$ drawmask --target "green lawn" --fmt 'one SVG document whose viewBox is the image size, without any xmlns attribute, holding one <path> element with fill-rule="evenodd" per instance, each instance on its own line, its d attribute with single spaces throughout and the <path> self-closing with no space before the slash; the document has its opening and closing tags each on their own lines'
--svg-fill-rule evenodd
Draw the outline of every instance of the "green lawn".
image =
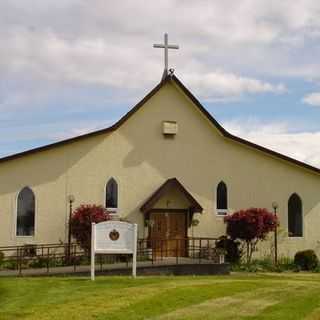
<svg viewBox="0 0 320 320">
<path fill-rule="evenodd" d="M 191 277 L 140 277 L 134 280 L 128 277 L 98 277 L 94 283 L 87 278 L 73 277 L 11 278 L 0 278 L 0 319 L 60 319 L 127 319 L 229 319 L 287 319 L 320 319 L 320 275 L 314 274 L 249 275 L 240 274 L 231 276 Z"/>
</svg>

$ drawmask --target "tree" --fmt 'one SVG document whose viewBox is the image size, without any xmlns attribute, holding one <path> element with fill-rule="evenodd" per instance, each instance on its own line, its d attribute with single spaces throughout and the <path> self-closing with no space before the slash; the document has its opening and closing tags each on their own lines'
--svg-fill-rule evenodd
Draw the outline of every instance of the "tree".
<svg viewBox="0 0 320 320">
<path fill-rule="evenodd" d="M 93 222 L 97 223 L 108 220 L 111 218 L 107 210 L 103 206 L 99 205 L 84 204 L 80 206 L 73 212 L 70 223 L 71 225 L 71 232 L 73 237 L 79 242 L 81 247 L 89 254 L 91 247 L 91 228 Z"/>
<path fill-rule="evenodd" d="M 246 251 L 247 263 L 251 263 L 252 254 L 256 249 L 258 241 L 264 240 L 269 232 L 274 231 L 276 226 L 278 222 L 277 217 L 266 209 L 260 208 L 249 208 L 251 209 L 241 210 L 236 212 L 229 216 L 226 216 L 224 220 L 227 225 L 226 233 L 228 234 L 231 239 L 235 240 L 237 239 L 243 242 L 246 246 Z"/>
</svg>

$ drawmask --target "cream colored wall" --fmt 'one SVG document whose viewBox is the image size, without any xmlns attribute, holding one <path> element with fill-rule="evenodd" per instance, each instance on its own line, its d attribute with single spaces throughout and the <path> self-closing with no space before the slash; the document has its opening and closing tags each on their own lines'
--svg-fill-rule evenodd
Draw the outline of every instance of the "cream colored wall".
<svg viewBox="0 0 320 320">
<path fill-rule="evenodd" d="M 271 208 L 272 201 L 278 201 L 281 227 L 287 229 L 287 201 L 292 192 L 297 192 L 303 200 L 304 218 L 304 237 L 295 239 L 286 237 L 282 239 L 279 248 L 284 255 L 293 254 L 296 250 L 304 248 L 314 248 L 318 250 L 319 202 L 320 177 L 304 169 L 224 138 L 176 86 L 172 83 L 166 85 L 120 127 L 114 132 L 97 136 L 0 164 L 0 201 L 1 205 L 0 218 L 0 245 L 13 245 L 17 243 L 44 242 L 55 242 L 66 239 L 65 227 L 68 211 L 67 196 L 72 193 L 76 199 L 75 206 L 84 203 L 104 204 L 104 192 L 106 181 L 113 176 L 119 184 L 119 211 L 122 216 L 140 224 L 140 236 L 143 236 L 143 217 L 139 209 L 145 200 L 168 178 L 176 177 L 199 202 L 205 210 L 200 216 L 200 224 L 194 228 L 195 236 L 221 236 L 225 230 L 222 218 L 215 215 L 215 190 L 218 183 L 222 180 L 227 184 L 228 190 L 230 211 L 253 206 Z M 15 202 L 18 191 L 26 184 L 35 191 L 37 201 L 36 234 L 34 238 L 15 238 Z M 177 121 L 179 127 L 176 139 L 165 139 L 162 134 L 162 120 Z"/>
<path fill-rule="evenodd" d="M 182 192 L 171 186 L 171 187 L 167 189 L 167 190 L 158 201 L 157 200 L 153 206 L 154 209 L 162 209 L 166 208 L 173 209 L 187 209 L 190 205 L 190 201 L 188 201 Z"/>
</svg>

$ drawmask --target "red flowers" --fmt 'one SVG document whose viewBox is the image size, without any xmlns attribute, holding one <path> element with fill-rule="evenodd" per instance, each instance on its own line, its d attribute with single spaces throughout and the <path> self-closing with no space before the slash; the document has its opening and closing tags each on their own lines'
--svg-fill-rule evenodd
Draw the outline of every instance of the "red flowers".
<svg viewBox="0 0 320 320">
<path fill-rule="evenodd" d="M 87 205 L 82 205 L 75 210 L 72 215 L 70 223 L 71 223 L 71 231 L 74 238 L 80 243 L 81 247 L 89 252 L 91 245 L 91 226 L 92 222 L 98 223 L 103 221 L 110 220 L 110 216 L 106 209 L 102 206 L 86 204 Z"/>
<path fill-rule="evenodd" d="M 230 216 L 226 216 L 224 220 L 227 225 L 227 233 L 233 240 L 238 239 L 246 242 L 247 246 L 247 258 L 248 262 L 250 262 L 253 251 L 255 251 L 257 242 L 265 239 L 268 233 L 274 230 L 277 223 L 277 217 L 266 209 L 260 208 L 249 208 L 251 209 L 241 210 L 236 212 Z"/>
</svg>

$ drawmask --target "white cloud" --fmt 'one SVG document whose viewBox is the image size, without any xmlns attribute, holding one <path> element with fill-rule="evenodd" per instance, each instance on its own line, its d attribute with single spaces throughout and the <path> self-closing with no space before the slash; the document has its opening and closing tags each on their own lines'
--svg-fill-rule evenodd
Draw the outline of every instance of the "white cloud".
<svg viewBox="0 0 320 320">
<path fill-rule="evenodd" d="M 223 124 L 226 129 L 233 134 L 281 153 L 296 159 L 310 164 L 320 168 L 320 131 L 310 132 L 303 131 L 299 132 L 291 132 L 289 124 L 284 122 L 265 123 L 252 119 L 243 120 L 237 119 L 239 120 L 227 121 Z"/>
<path fill-rule="evenodd" d="M 283 93 L 287 90 L 284 84 L 278 84 L 274 85 L 268 82 L 261 81 L 257 79 L 240 76 L 235 74 L 218 71 L 216 72 L 212 72 L 205 74 L 190 74 L 183 77 L 193 90 L 204 100 L 214 100 L 224 98 L 231 98 L 241 96 L 242 94 L 273 93 Z"/>
<path fill-rule="evenodd" d="M 9 54 L 0 61 L 0 67 L 17 72 L 24 72 L 32 75 L 34 81 L 39 78 L 54 85 L 62 81 L 66 85 L 72 82 L 91 85 L 100 85 L 127 90 L 133 89 L 138 90 L 158 80 L 160 73 L 154 78 L 154 71 L 159 64 L 154 58 L 149 60 L 142 59 L 144 63 L 138 64 L 138 56 L 144 54 L 140 52 L 139 46 L 122 47 L 122 45 L 111 43 L 102 38 L 78 38 L 72 41 L 60 37 L 51 31 L 30 32 L 29 30 L 19 29 L 12 31 L 7 47 Z M 284 84 L 273 84 L 257 79 L 222 71 L 192 73 L 186 72 L 184 78 L 194 87 L 198 90 L 201 96 L 206 99 L 237 96 L 247 93 L 253 94 L 258 93 L 282 93 L 286 91 Z M 16 96 L 12 98 L 16 100 Z"/>
<path fill-rule="evenodd" d="M 177 69 L 177 73 L 201 85 L 201 91 L 204 96 L 209 96 L 208 90 L 213 88 L 213 94 L 219 96 L 250 94 L 265 92 L 284 92 L 284 85 L 265 80 L 265 75 L 315 77 L 320 74 L 320 66 L 317 59 L 319 49 L 315 46 L 311 55 L 304 49 L 307 41 L 317 41 L 320 36 L 320 5 L 319 1 L 303 0 L 293 2 L 288 0 L 278 1 L 247 0 L 239 2 L 231 1 L 176 2 L 167 0 L 156 4 L 143 1 L 122 1 L 115 4 L 108 1 L 96 0 L 89 2 L 70 0 L 58 4 L 53 0 L 34 1 L 2 0 L 0 4 L 0 70 L 2 77 L 9 75 L 18 78 L 27 74 L 33 79 L 35 92 L 37 80 L 46 83 L 49 88 L 56 82 L 69 86 L 79 83 L 106 87 L 111 90 L 115 87 L 124 90 L 132 90 L 141 92 L 141 88 L 150 87 L 156 83 L 161 76 L 163 52 L 152 48 L 152 43 L 161 41 L 163 31 L 169 31 L 170 41 L 180 43 L 181 50 L 170 53 L 170 65 Z M 293 48 L 298 54 L 292 54 Z"/>
<path fill-rule="evenodd" d="M 115 106 L 130 106 L 127 100 L 136 101 L 160 80 L 163 67 L 163 50 L 152 49 L 152 44 L 162 41 L 163 32 L 169 32 L 169 42 L 180 44 L 180 49 L 170 52 L 169 64 L 176 69 L 176 73 L 201 100 L 214 101 L 232 101 L 248 95 L 265 94 L 280 94 L 286 92 L 285 77 L 318 80 L 320 73 L 319 55 L 320 21 L 320 2 L 316 0 L 274 0 L 176 1 L 166 0 L 162 1 L 126 0 L 116 2 L 101 0 L 84 1 L 74 0 L 55 1 L 51 0 L 0 0 L 0 121 L 8 117 L 26 125 L 25 114 L 37 114 L 39 109 L 65 115 L 66 110 L 75 112 L 80 110 L 92 113 L 99 108 L 107 113 Z M 318 96 L 305 97 L 304 103 L 318 104 Z M 51 139 L 52 130 L 43 128 L 41 132 L 45 139 Z M 24 137 L 24 131 L 17 125 L 14 137 Z M 276 133 L 284 139 L 292 137 L 291 132 Z M 268 144 L 269 133 L 260 138 Z M 70 135 L 62 128 L 61 138 Z M 313 141 L 314 134 L 304 133 Z M 302 139 L 298 133 L 294 139 Z"/>
<path fill-rule="evenodd" d="M 320 106 L 320 92 L 313 92 L 315 93 L 311 93 L 305 96 L 302 100 L 304 103 L 314 106 Z"/>
</svg>

